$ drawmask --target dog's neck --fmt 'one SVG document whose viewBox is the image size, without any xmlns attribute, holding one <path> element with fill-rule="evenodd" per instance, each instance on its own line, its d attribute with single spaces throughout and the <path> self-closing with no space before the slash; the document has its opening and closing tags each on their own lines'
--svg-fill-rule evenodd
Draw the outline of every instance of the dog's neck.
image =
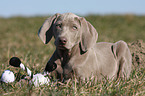
<svg viewBox="0 0 145 96">
<path fill-rule="evenodd" d="M 70 58 L 73 59 L 73 57 L 77 60 L 71 60 L 74 61 L 78 62 L 77 61 L 79 62 L 83 62 L 82 57 L 82 55 L 84 59 L 85 57 L 86 59 L 88 52 L 82 52 L 81 48 L 79 44 L 80 43 L 77 44 L 72 48 L 68 50 L 59 50 L 58 48 L 58 53 L 60 57 L 61 63 L 62 61 L 62 66 L 66 64 L 68 64 L 69 61 L 71 61 Z M 77 57 L 77 58 L 74 57 L 78 56 Z M 74 62 L 69 62 L 72 63 Z"/>
<path fill-rule="evenodd" d="M 68 59 L 73 56 L 80 53 L 81 55 L 85 53 L 84 51 L 83 53 L 79 45 L 79 44 L 77 44 L 70 49 L 66 49 L 62 50 L 63 49 L 57 49 L 58 51 L 58 55 L 59 53 L 60 58 L 67 58 Z"/>
</svg>

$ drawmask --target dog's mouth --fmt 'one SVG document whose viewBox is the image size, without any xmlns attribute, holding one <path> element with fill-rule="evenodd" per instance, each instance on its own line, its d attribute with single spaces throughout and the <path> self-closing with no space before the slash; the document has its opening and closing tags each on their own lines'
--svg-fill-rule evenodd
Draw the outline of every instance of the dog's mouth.
<svg viewBox="0 0 145 96">
<path fill-rule="evenodd" d="M 73 44 L 63 43 L 56 41 L 54 43 L 57 48 L 57 49 L 64 50 L 70 50 L 72 48 Z"/>
<path fill-rule="evenodd" d="M 68 50 L 65 45 L 61 44 L 60 44 L 56 47 L 59 49 L 64 50 Z"/>
</svg>

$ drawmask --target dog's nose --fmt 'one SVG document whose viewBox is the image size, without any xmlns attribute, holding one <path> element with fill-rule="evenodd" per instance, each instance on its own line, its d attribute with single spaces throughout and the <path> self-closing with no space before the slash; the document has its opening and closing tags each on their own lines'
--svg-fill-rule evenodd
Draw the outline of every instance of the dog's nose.
<svg viewBox="0 0 145 96">
<path fill-rule="evenodd" d="M 64 37 L 60 37 L 62 38 L 59 38 L 59 43 L 63 45 L 65 45 L 67 41 L 68 40 Z"/>
</svg>

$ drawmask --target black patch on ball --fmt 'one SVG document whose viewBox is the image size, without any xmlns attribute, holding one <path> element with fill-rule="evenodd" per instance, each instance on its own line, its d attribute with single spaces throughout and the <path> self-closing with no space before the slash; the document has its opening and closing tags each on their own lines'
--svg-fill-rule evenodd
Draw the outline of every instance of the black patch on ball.
<svg viewBox="0 0 145 96">
<path fill-rule="evenodd" d="M 20 67 L 21 62 L 19 58 L 17 57 L 12 57 L 9 62 L 9 64 L 15 67 Z"/>
</svg>

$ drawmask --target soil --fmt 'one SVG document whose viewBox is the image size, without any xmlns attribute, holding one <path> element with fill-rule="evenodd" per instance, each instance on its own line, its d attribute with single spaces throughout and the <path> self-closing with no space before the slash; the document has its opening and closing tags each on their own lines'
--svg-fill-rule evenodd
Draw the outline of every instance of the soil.
<svg viewBox="0 0 145 96">
<path fill-rule="evenodd" d="M 145 65 L 145 42 L 144 44 L 143 40 L 137 40 L 131 43 L 128 43 L 129 48 L 132 55 L 132 59 L 133 65 L 137 66 L 141 66 L 144 67 Z"/>
</svg>

